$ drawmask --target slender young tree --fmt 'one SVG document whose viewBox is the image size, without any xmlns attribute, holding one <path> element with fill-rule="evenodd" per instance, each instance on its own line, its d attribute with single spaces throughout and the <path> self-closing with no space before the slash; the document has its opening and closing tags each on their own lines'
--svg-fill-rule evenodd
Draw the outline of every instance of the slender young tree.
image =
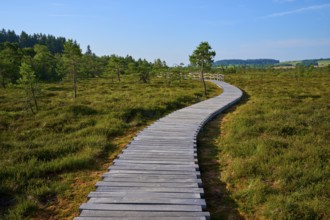
<svg viewBox="0 0 330 220">
<path fill-rule="evenodd" d="M 77 79 L 78 67 L 82 54 L 80 47 L 76 42 L 70 39 L 64 45 L 64 54 L 63 56 L 64 60 L 64 64 L 65 64 L 68 71 L 72 76 L 73 82 L 74 98 L 76 98 L 77 92 Z"/>
<path fill-rule="evenodd" d="M 139 59 L 137 63 L 138 63 L 137 70 L 139 75 L 140 81 L 142 81 L 144 83 L 148 83 L 150 80 L 150 75 L 151 65 L 148 61 L 144 59 L 144 60 Z"/>
<path fill-rule="evenodd" d="M 206 93 L 206 86 L 204 76 L 204 70 L 209 69 L 211 66 L 213 62 L 213 59 L 216 54 L 216 52 L 211 50 L 212 49 L 208 42 L 201 42 L 197 48 L 193 51 L 193 54 L 189 56 L 189 59 L 192 65 L 194 65 L 200 68 L 201 70 L 200 76 L 203 83 L 204 88 L 204 92 L 203 94 L 205 97 Z"/>
<path fill-rule="evenodd" d="M 18 81 L 19 85 L 25 90 L 27 104 L 33 114 L 35 113 L 30 101 L 31 101 L 31 96 L 37 113 L 39 110 L 36 94 L 36 86 L 37 82 L 36 80 L 36 76 L 33 70 L 32 69 L 31 65 L 28 64 L 23 62 L 20 67 L 20 72 L 19 70 L 20 77 Z"/>
<path fill-rule="evenodd" d="M 121 80 L 120 75 L 124 72 L 125 66 L 125 59 L 122 57 L 117 56 L 115 55 L 111 55 L 109 59 L 108 64 L 107 66 L 109 71 L 113 74 L 113 73 L 117 74 L 117 78 L 120 83 Z"/>
</svg>

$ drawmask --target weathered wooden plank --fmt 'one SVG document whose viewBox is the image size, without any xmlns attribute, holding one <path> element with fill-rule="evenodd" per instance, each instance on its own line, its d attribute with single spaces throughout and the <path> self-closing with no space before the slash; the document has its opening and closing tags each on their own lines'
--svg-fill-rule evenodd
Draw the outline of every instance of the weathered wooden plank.
<svg viewBox="0 0 330 220">
<path fill-rule="evenodd" d="M 109 173 L 104 173 L 103 176 L 105 178 L 109 177 L 109 178 L 113 177 L 117 178 L 115 177 L 122 178 L 120 177 L 129 178 L 136 178 L 134 179 L 143 178 L 162 178 L 166 179 L 170 178 L 175 179 L 199 179 L 196 174 L 166 174 L 142 173 L 144 174 L 136 173 L 117 173 L 107 172 Z"/>
<path fill-rule="evenodd" d="M 141 152 L 142 153 L 138 153 L 134 154 L 135 153 L 130 154 L 128 153 L 122 154 L 122 156 L 128 157 L 134 155 L 136 156 L 136 158 L 144 157 L 147 158 L 155 158 L 178 159 L 193 159 L 191 160 L 197 159 L 196 155 L 195 154 L 193 155 L 175 154 L 160 154 L 152 153 L 154 154 L 149 153 L 145 153 Z M 120 156 L 118 157 L 121 157 L 121 154 Z"/>
<path fill-rule="evenodd" d="M 154 217 L 154 216 L 152 217 L 115 217 L 75 217 L 74 220 L 116 220 L 120 219 L 131 220 L 205 220 L 208 218 L 204 217 Z"/>
<path fill-rule="evenodd" d="M 126 159 L 143 160 L 149 160 L 166 161 L 190 161 L 188 162 L 192 161 L 196 162 L 199 160 L 196 158 L 193 157 L 195 156 L 183 157 L 165 157 L 167 158 L 157 156 L 149 157 L 145 155 L 142 154 L 136 155 L 121 154 L 117 156 L 119 157 L 117 158 L 122 159 Z"/>
<path fill-rule="evenodd" d="M 150 170 L 114 170 L 110 167 L 110 169 L 109 169 L 112 174 L 118 173 L 122 174 L 126 174 L 130 173 L 135 174 L 153 174 L 160 175 L 158 174 L 165 175 L 195 175 L 196 177 L 200 177 L 200 172 L 198 171 L 182 171 L 176 170 L 168 171 Z"/>
<path fill-rule="evenodd" d="M 182 193 L 199 193 L 203 196 L 204 192 L 202 188 L 181 188 L 161 187 L 112 187 L 100 186 L 96 188 L 96 191 L 100 192 L 119 191 L 124 191 L 131 192 L 129 191 L 138 192 L 167 192 L 171 193 L 175 192 Z"/>
<path fill-rule="evenodd" d="M 184 183 L 196 183 L 200 184 L 202 183 L 201 179 L 194 178 L 196 179 L 190 178 L 191 179 L 185 178 L 165 178 L 157 177 L 159 178 L 154 178 L 143 176 L 141 177 L 143 178 L 135 177 L 128 177 L 124 178 L 122 176 L 121 178 L 115 177 L 107 177 L 102 180 L 102 181 L 107 182 L 134 182 L 153 183 Z"/>
<path fill-rule="evenodd" d="M 131 204 L 99 204 L 89 203 L 85 203 L 81 205 L 79 209 L 82 210 L 103 210 L 124 211 L 174 211 L 178 211 L 193 212 L 202 211 L 202 210 L 201 206 L 197 205 L 151 205 Z"/>
<path fill-rule="evenodd" d="M 164 182 L 158 183 L 160 182 L 121 182 L 109 181 L 111 182 L 105 181 L 100 181 L 96 183 L 97 188 L 98 187 L 100 186 L 119 187 L 163 187 L 182 188 L 191 188 L 195 187 L 197 188 L 199 187 L 197 183 L 178 182 L 174 183 Z"/>
<path fill-rule="evenodd" d="M 194 170 L 199 166 L 195 164 L 190 165 L 174 164 L 146 164 L 142 163 L 138 164 L 126 163 L 122 163 L 118 162 L 118 163 L 113 164 L 112 167 L 132 167 L 132 169 L 139 169 L 141 168 L 146 170 L 151 169 L 159 169 L 157 168 L 164 169 L 173 169 L 175 170 L 180 169 L 178 170 L 192 169 Z"/>
<path fill-rule="evenodd" d="M 94 210 L 82 210 L 81 215 L 81 216 L 88 217 L 139 217 L 172 217 L 176 218 L 184 216 L 187 217 L 208 217 L 210 216 L 208 212 L 157 212 L 129 211 L 124 212 L 120 211 L 114 211 Z"/>
<path fill-rule="evenodd" d="M 179 192 L 173 193 L 169 193 L 161 192 L 163 193 L 151 192 L 135 192 L 133 191 L 129 192 L 124 192 L 112 191 L 110 192 L 90 192 L 88 196 L 90 198 L 102 198 L 113 197 L 111 198 L 118 197 L 138 197 L 145 198 L 143 197 L 150 198 L 173 198 L 192 199 L 198 199 L 202 196 L 198 193 L 177 193 Z"/>
<path fill-rule="evenodd" d="M 115 164 L 111 166 L 110 165 L 109 170 L 134 170 L 151 171 L 182 171 L 193 172 L 198 170 L 194 167 L 179 167 L 163 166 L 148 167 L 144 167 L 136 165 L 137 166 L 130 165 L 132 166 L 118 165 Z"/>
<path fill-rule="evenodd" d="M 204 199 L 185 199 L 171 198 L 143 197 L 115 197 L 111 198 L 107 197 L 109 198 L 90 198 L 88 202 L 89 203 L 113 204 L 153 204 L 158 205 L 156 204 L 186 205 L 198 205 L 202 207 L 204 209 L 206 208 L 206 204 Z"/>
<path fill-rule="evenodd" d="M 196 154 L 196 150 L 194 149 L 189 150 L 173 149 L 166 150 L 164 149 L 157 149 L 153 148 L 148 150 L 148 153 L 158 153 L 173 154 L 178 155 L 176 154 L 181 154 L 185 155 L 190 154 L 194 155 Z M 123 153 L 128 153 L 126 152 L 133 153 L 145 153 L 146 151 L 145 149 L 131 148 L 127 148 L 123 150 Z"/>
<path fill-rule="evenodd" d="M 194 161 L 189 160 L 185 161 L 177 161 L 169 160 L 165 161 L 153 160 L 145 160 L 147 159 L 141 160 L 137 160 L 121 159 L 117 159 L 112 162 L 115 164 L 165 164 L 170 165 L 168 164 L 185 165 L 196 165 L 196 162 Z"/>
</svg>

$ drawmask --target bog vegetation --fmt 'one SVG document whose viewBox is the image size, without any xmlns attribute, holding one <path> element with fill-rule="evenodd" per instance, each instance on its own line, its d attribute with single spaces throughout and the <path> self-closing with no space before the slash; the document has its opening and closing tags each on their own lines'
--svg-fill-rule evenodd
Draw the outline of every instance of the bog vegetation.
<svg viewBox="0 0 330 220">
<path fill-rule="evenodd" d="M 182 79 L 184 67 L 168 68 L 165 62 L 158 59 L 152 63 L 142 59 L 136 60 L 130 56 L 122 57 L 116 55 L 97 57 L 88 46 L 84 55 L 76 41 L 51 36 L 22 34 L 18 36 L 12 32 L 3 30 L 0 35 L 0 40 L 5 40 L 0 46 L 0 75 L 1 79 L 0 100 L 0 219 L 47 218 L 60 219 L 73 217 L 78 211 L 79 205 L 84 201 L 96 182 L 115 156 L 137 131 L 153 121 L 176 109 L 204 100 L 202 83 L 195 81 Z M 219 89 L 210 85 L 207 92 L 211 96 L 219 93 Z M 165 77 L 158 77 L 161 73 Z"/>
<path fill-rule="evenodd" d="M 241 104 L 216 119 L 200 137 L 200 149 L 202 165 L 202 175 L 206 188 L 206 199 L 212 215 L 216 219 L 226 216 L 245 217 L 249 219 L 330 219 L 330 193 L 329 189 L 330 181 L 330 138 L 330 101 L 330 68 L 319 68 L 311 70 L 307 68 L 303 70 L 271 70 L 249 69 L 245 73 L 226 75 L 226 80 L 232 84 L 242 89 L 245 93 Z"/>
<path fill-rule="evenodd" d="M 121 149 L 139 129 L 170 112 L 207 98 L 203 95 L 206 89 L 208 96 L 219 94 L 219 90 L 210 84 L 203 88 L 201 82 L 186 79 L 185 74 L 194 71 L 220 73 L 226 74 L 225 79 L 245 92 L 243 100 L 236 110 L 225 115 L 219 135 L 218 128 L 214 123 L 210 133 L 204 133 L 200 147 L 201 160 L 208 205 L 215 219 L 225 216 L 243 216 L 253 219 L 330 219 L 329 202 L 330 168 L 329 129 L 330 65 L 318 69 L 311 65 L 297 65 L 294 69 L 256 68 L 247 65 L 211 67 L 214 53 L 203 41 L 196 51 L 204 44 L 203 53 L 193 53 L 191 61 L 195 66 L 184 67 L 184 63 L 170 69 L 160 58 L 151 63 L 144 59 L 135 59 L 129 55 L 125 57 L 114 55 L 100 57 L 95 55 L 89 46 L 84 54 L 76 41 L 39 34 L 29 35 L 23 32 L 18 36 L 12 31 L 1 30 L 0 37 L 0 219 L 47 218 L 61 219 L 73 217 L 102 173 Z"/>
</svg>

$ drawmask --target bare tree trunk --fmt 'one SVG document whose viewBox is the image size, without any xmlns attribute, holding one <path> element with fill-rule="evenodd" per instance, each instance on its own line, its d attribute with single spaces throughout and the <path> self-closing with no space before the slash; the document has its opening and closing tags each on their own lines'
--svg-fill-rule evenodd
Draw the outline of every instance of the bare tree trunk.
<svg viewBox="0 0 330 220">
<path fill-rule="evenodd" d="M 74 98 L 76 98 L 76 75 L 75 71 L 76 73 L 75 66 L 74 64 L 73 68 L 73 72 L 72 73 L 73 77 L 73 81 L 74 93 Z"/>
<path fill-rule="evenodd" d="M 35 93 L 35 90 L 31 84 L 31 90 L 34 102 L 36 108 L 36 112 L 40 111 L 39 110 L 37 101 Z"/>
<path fill-rule="evenodd" d="M 204 70 L 203 65 L 202 63 L 201 73 L 201 77 L 203 84 L 204 89 L 203 96 L 206 96 L 206 85 L 204 77 Z"/>
<path fill-rule="evenodd" d="M 29 100 L 28 102 L 27 100 L 28 104 L 28 105 L 33 115 L 34 114 L 36 113 L 33 111 L 33 108 Z"/>
<path fill-rule="evenodd" d="M 119 83 L 120 81 L 120 70 L 118 68 L 117 72 L 117 76 Z"/>
</svg>

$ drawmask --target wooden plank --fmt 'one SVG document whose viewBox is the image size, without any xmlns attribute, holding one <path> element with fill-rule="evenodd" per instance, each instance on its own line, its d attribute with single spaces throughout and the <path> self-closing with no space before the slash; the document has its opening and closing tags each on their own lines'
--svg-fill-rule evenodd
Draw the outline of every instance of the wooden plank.
<svg viewBox="0 0 330 220">
<path fill-rule="evenodd" d="M 112 198 L 90 198 L 88 202 L 89 203 L 113 204 L 156 204 L 154 205 L 162 204 L 183 205 L 198 205 L 202 207 L 204 209 L 206 208 L 206 204 L 204 199 L 185 199 L 171 198 L 143 197 L 116 197 Z"/>
<path fill-rule="evenodd" d="M 121 192 L 115 191 L 117 192 L 90 192 L 88 196 L 90 198 L 94 198 L 121 197 L 138 197 L 145 198 L 143 197 L 152 198 L 173 198 L 192 199 L 198 199 L 202 196 L 198 193 L 168 193 L 162 192 L 164 193 L 150 192 L 133 192 L 135 191 L 129 192 Z"/>
<path fill-rule="evenodd" d="M 125 218 L 117 217 L 75 217 L 74 220 L 116 220 L 120 219 L 131 220 L 205 220 L 208 218 L 204 217 L 156 217 L 152 216 L 154 217 L 123 217 Z"/>
<path fill-rule="evenodd" d="M 204 217 L 209 218 L 210 216 L 211 215 L 207 212 L 153 212 L 133 211 L 128 211 L 124 212 L 120 211 L 114 211 L 94 210 L 82 210 L 81 215 L 81 216 L 88 217 L 109 217 L 107 216 L 114 217 L 143 217 L 158 217 L 156 218 L 163 217 L 180 217 L 184 216 L 189 217 Z"/>
<path fill-rule="evenodd" d="M 129 159 L 138 160 L 149 160 L 166 161 L 178 161 L 178 162 L 182 161 L 186 162 L 186 161 L 190 162 L 191 161 L 197 162 L 198 160 L 192 156 L 190 156 L 185 158 L 179 157 L 165 157 L 167 158 L 161 157 L 155 157 L 157 156 L 151 157 L 147 157 L 147 156 L 142 154 L 138 155 L 130 155 L 124 154 L 126 155 L 121 154 L 119 156 L 118 154 L 118 159 L 124 159 L 131 160 Z"/>
<path fill-rule="evenodd" d="M 173 154 L 178 155 L 176 154 L 181 154 L 185 155 L 190 154 L 194 155 L 196 154 L 196 150 L 194 149 L 189 150 L 181 149 L 158 149 L 152 148 L 148 150 L 148 153 L 158 153 Z M 121 151 L 124 153 L 128 152 L 133 153 L 144 153 L 147 151 L 144 149 L 132 148 L 128 148 Z"/>
<path fill-rule="evenodd" d="M 162 183 L 156 182 L 121 182 L 109 181 L 111 182 L 105 181 L 100 181 L 96 183 L 95 186 L 100 187 L 98 186 L 121 187 L 161 187 L 182 188 L 191 188 L 195 187 L 197 188 L 200 186 L 196 183 L 178 182 L 174 183 L 168 182 L 160 182 Z"/>
<path fill-rule="evenodd" d="M 102 210 L 123 211 L 173 211 L 195 212 L 202 211 L 202 210 L 201 206 L 197 205 L 151 205 L 131 204 L 99 204 L 89 203 L 85 203 L 81 205 L 79 209 L 82 210 Z"/>
<path fill-rule="evenodd" d="M 203 196 L 204 192 L 202 188 L 182 188 L 160 187 L 112 187 L 100 186 L 96 188 L 96 191 L 100 192 L 119 191 L 124 192 L 122 191 L 133 192 L 163 192 L 172 193 L 176 192 L 181 193 L 199 193 Z"/>
<path fill-rule="evenodd" d="M 137 166 L 130 165 L 132 166 L 117 165 L 115 164 L 111 166 L 110 165 L 109 170 L 134 170 L 151 171 L 182 171 L 193 172 L 198 170 L 194 167 L 182 167 L 166 166 L 167 165 L 162 166 L 148 167 L 144 167 L 136 165 Z"/>
<path fill-rule="evenodd" d="M 105 178 L 110 177 L 108 178 L 114 177 L 121 178 L 133 178 L 137 179 L 142 178 L 159 178 L 170 179 L 168 178 L 177 179 L 199 179 L 196 174 L 171 174 L 152 174 L 146 173 L 142 174 L 138 173 L 117 173 L 107 172 L 109 173 L 104 173 L 103 176 Z"/>
<path fill-rule="evenodd" d="M 109 169 L 112 174 L 118 173 L 123 174 L 130 174 L 128 173 L 135 174 L 153 174 L 160 175 L 158 174 L 165 175 L 195 175 L 196 177 L 200 177 L 200 172 L 198 171 L 180 171 L 176 170 L 168 171 L 150 170 L 118 170 L 114 169 L 114 171 L 110 166 L 110 169 Z"/>
<path fill-rule="evenodd" d="M 139 164 L 129 163 L 125 163 L 125 161 L 118 161 L 118 163 L 114 163 L 114 164 L 110 166 L 115 167 L 134 167 L 135 169 L 140 168 L 148 170 L 148 169 L 152 169 L 163 168 L 161 169 L 167 168 L 176 170 L 177 169 L 182 169 L 180 170 L 189 169 L 195 169 L 199 167 L 198 164 L 193 163 L 191 164 L 166 164 L 160 163 L 156 164 L 138 163 Z"/>
<path fill-rule="evenodd" d="M 113 177 L 109 177 L 103 178 L 103 180 L 101 181 L 108 182 L 134 182 L 153 183 L 183 183 L 181 182 L 190 183 L 196 183 L 200 184 L 202 183 L 201 179 L 194 178 L 187 179 L 189 178 L 164 178 L 158 177 L 160 178 L 154 178 L 142 176 L 144 178 L 129 177 L 123 178 Z"/>
<path fill-rule="evenodd" d="M 142 153 L 130 154 L 126 153 L 119 156 L 120 157 L 131 157 L 133 156 L 137 158 L 151 158 L 168 159 L 182 159 L 182 160 L 186 159 L 193 160 L 197 159 L 196 155 L 189 155 L 179 154 L 181 155 L 173 154 L 156 154 Z"/>
<path fill-rule="evenodd" d="M 165 164 L 170 165 L 168 164 L 185 165 L 196 165 L 196 163 L 193 159 L 193 161 L 189 160 L 185 161 L 166 160 L 168 161 L 150 160 L 138 160 L 120 159 L 116 159 L 112 162 L 115 164 L 150 164 Z"/>
</svg>

